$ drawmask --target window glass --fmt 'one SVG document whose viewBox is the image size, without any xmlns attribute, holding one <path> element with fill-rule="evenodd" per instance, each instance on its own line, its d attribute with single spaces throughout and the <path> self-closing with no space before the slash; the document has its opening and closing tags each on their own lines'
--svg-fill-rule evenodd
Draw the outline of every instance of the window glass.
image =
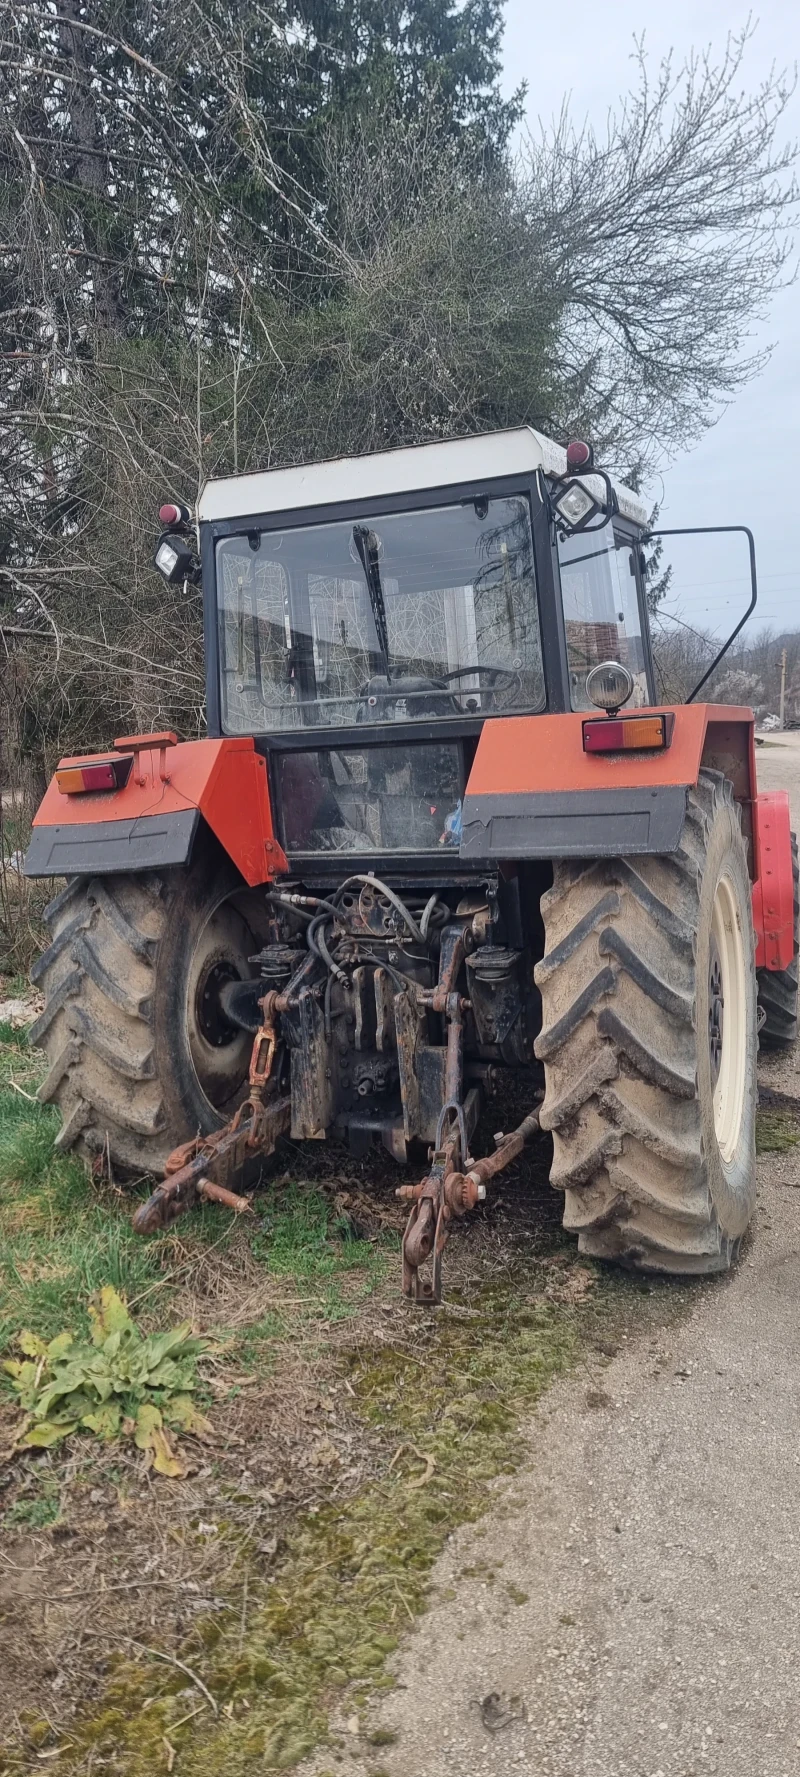
<svg viewBox="0 0 800 1777">
<path fill-rule="evenodd" d="M 490 499 L 486 496 L 461 505 L 260 533 L 220 540 L 216 550 L 223 724 L 226 733 L 267 733 L 287 729 L 485 714 L 542 707 L 544 692 L 529 504 L 523 497 Z"/>
<path fill-rule="evenodd" d="M 615 538 L 611 523 L 598 530 L 559 540 L 559 559 L 572 709 L 589 710 L 593 707 L 584 687 L 589 669 L 602 661 L 615 660 L 628 667 L 635 684 L 629 705 L 639 707 L 649 702 L 649 697 L 633 547 L 626 539 Z"/>
<path fill-rule="evenodd" d="M 409 747 L 377 746 L 364 750 L 325 750 L 285 753 L 278 760 L 279 801 L 282 813 L 285 846 L 288 852 L 419 852 L 458 847 L 461 833 L 461 755 L 459 746 L 421 745 Z"/>
</svg>

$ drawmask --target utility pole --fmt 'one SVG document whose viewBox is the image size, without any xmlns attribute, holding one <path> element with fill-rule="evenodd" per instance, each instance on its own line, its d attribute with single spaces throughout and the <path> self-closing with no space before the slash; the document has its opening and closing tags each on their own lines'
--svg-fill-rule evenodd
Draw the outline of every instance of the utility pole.
<svg viewBox="0 0 800 1777">
<path fill-rule="evenodd" d="M 787 653 L 786 647 L 782 649 L 781 662 L 781 674 L 780 693 L 779 716 L 779 727 L 782 732 L 784 728 L 785 700 L 785 685 L 786 675 Z"/>
</svg>

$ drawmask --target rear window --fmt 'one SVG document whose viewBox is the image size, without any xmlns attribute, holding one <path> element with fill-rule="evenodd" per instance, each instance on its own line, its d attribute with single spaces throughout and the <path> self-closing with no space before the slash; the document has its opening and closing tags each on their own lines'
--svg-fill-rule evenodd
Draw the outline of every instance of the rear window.
<svg viewBox="0 0 800 1777">
<path fill-rule="evenodd" d="M 271 733 L 299 728 L 341 727 L 374 721 L 404 723 L 541 708 L 544 693 L 530 509 L 525 497 L 486 497 L 450 506 L 268 530 L 220 539 L 216 547 L 217 588 L 223 725 L 225 733 Z"/>
<path fill-rule="evenodd" d="M 277 770 L 285 849 L 290 853 L 420 853 L 458 848 L 461 832 L 462 758 L 460 745 L 425 744 L 410 747 L 378 746 L 367 749 L 323 749 L 285 753 L 279 757 Z"/>
</svg>

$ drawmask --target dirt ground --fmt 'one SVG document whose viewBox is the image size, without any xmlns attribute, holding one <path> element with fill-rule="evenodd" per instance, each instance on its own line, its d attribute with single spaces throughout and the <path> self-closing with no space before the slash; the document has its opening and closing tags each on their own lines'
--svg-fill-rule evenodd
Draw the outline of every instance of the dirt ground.
<svg viewBox="0 0 800 1777">
<path fill-rule="evenodd" d="M 759 787 L 763 789 L 786 789 L 789 793 L 795 828 L 800 827 L 800 731 L 791 731 L 787 733 L 758 737 L 756 749 L 756 764 Z"/>
<path fill-rule="evenodd" d="M 525 1471 L 498 1487 L 490 1519 L 455 1532 L 433 1575 L 437 1601 L 394 1662 L 396 1689 L 372 1712 L 370 1726 L 385 1777 L 651 1777 L 795 1777 L 800 1768 L 800 1675 L 798 1671 L 800 1560 L 798 1413 L 800 1402 L 800 1150 L 761 1154 L 757 1219 L 742 1261 L 731 1277 L 690 1290 L 688 1315 L 623 1341 L 620 1353 L 554 1385 L 532 1425 L 530 1455 Z M 800 734 L 786 734 L 757 747 L 760 787 L 788 789 L 800 828 Z M 800 1057 L 796 1053 L 761 1064 L 764 1088 L 800 1097 Z M 347 1777 L 366 1777 L 375 1770 L 375 1755 L 351 1735 Z M 324 1758 L 306 1768 L 317 1773 L 329 1768 Z"/>
</svg>

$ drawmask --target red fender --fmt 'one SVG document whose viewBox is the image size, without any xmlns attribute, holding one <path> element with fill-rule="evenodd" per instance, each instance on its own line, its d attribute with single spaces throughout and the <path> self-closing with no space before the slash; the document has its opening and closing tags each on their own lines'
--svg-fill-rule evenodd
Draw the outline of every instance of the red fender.
<svg viewBox="0 0 800 1777">
<path fill-rule="evenodd" d="M 754 884 L 752 894 L 753 916 L 756 939 L 756 967 L 779 972 L 788 968 L 794 957 L 794 894 L 789 797 L 785 790 L 759 792 L 755 801 L 756 856 L 759 860 L 759 878 Z"/>
<path fill-rule="evenodd" d="M 43 828 L 61 836 L 99 824 L 126 823 L 134 831 L 146 831 L 148 817 L 156 817 L 162 823 L 171 816 L 198 809 L 250 887 L 261 884 L 288 870 L 288 862 L 274 831 L 265 758 L 255 750 L 253 737 L 232 737 L 176 742 L 173 734 L 126 737 L 116 743 L 117 757 L 134 753 L 135 765 L 122 788 L 109 792 L 76 794 L 62 793 L 54 776 L 33 821 L 34 837 Z M 79 757 L 60 761 L 59 769 L 88 763 Z M 26 868 L 28 875 L 53 874 L 52 869 Z M 111 868 L 93 858 L 87 869 Z"/>
</svg>

